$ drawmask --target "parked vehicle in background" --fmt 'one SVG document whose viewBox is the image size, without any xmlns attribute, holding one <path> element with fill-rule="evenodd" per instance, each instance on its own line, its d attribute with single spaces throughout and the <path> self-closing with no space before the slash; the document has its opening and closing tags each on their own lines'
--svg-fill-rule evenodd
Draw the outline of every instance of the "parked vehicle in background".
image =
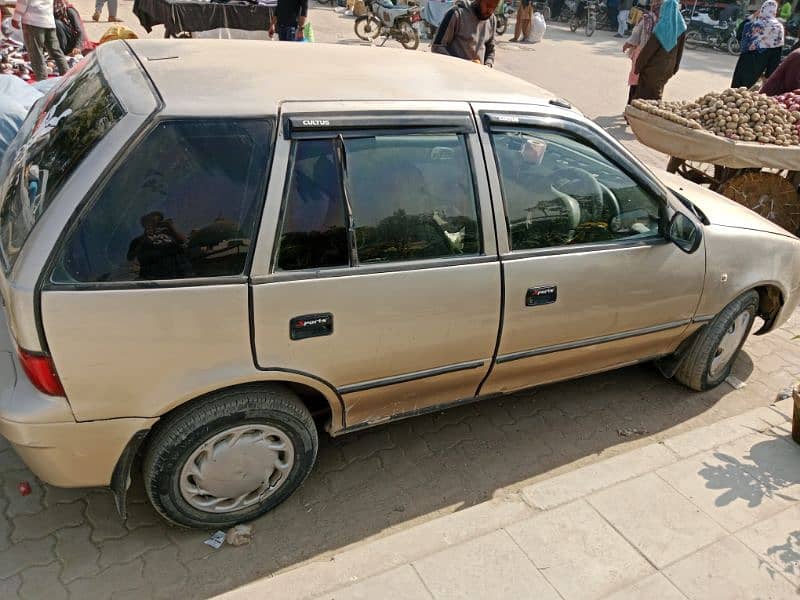
<svg viewBox="0 0 800 600">
<path fill-rule="evenodd" d="M 390 0 L 365 0 L 367 14 L 356 18 L 354 28 L 356 36 L 365 41 L 371 41 L 383 36 L 382 47 L 390 38 L 397 41 L 405 48 L 409 50 L 417 50 L 420 41 L 419 34 L 414 25 L 422 20 L 419 6 L 413 0 L 404 6 L 397 6 Z"/>
<path fill-rule="evenodd" d="M 510 19 L 512 18 L 515 12 L 512 0 L 504 0 L 499 3 L 495 12 L 496 26 L 495 30 L 497 35 L 503 35 L 507 30 Z"/>
<path fill-rule="evenodd" d="M 583 28 L 586 36 L 591 37 L 594 33 L 597 27 L 597 0 L 579 0 L 576 7 L 577 11 L 570 21 L 569 25 L 572 32 L 576 32 L 579 28 Z"/>
<path fill-rule="evenodd" d="M 685 45 L 691 49 L 707 47 L 728 52 L 735 55 L 740 53 L 740 42 L 737 38 L 736 33 L 737 27 L 735 21 L 712 21 L 702 18 L 694 18 L 687 22 L 688 27 L 685 39 Z"/>
<path fill-rule="evenodd" d="M 800 300 L 800 240 L 740 205 L 676 176 L 652 173 L 608 133 L 547 91 L 492 69 L 437 55 L 330 45 L 203 40 L 134 40 L 102 45 L 48 97 L 36 103 L 0 165 L 0 287 L 10 338 L 0 353 L 0 432 L 39 479 L 59 487 L 110 486 L 123 513 L 132 466 L 140 464 L 146 493 L 156 510 L 173 524 L 214 529 L 258 517 L 291 496 L 314 467 L 321 431 L 336 436 L 455 405 L 641 362 L 654 361 L 662 373 L 698 391 L 723 383 L 758 316 L 760 335 L 784 324 Z M 222 77 L 237 81 L 236 93 L 207 83 Z"/>
<path fill-rule="evenodd" d="M 570 23 L 573 19 L 577 10 L 579 0 L 564 0 L 562 7 L 557 20 L 564 23 Z"/>
</svg>

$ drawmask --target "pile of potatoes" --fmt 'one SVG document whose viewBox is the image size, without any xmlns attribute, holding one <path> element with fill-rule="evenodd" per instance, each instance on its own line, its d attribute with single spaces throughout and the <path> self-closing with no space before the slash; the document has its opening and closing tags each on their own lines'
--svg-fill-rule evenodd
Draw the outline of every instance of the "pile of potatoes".
<svg viewBox="0 0 800 600">
<path fill-rule="evenodd" d="M 738 88 L 708 94 L 693 102 L 672 102 L 645 100 L 634 100 L 632 104 L 637 108 L 692 129 L 703 129 L 719 136 L 735 140 L 785 146 L 800 145 L 800 133 L 796 126 L 800 121 L 800 113 L 791 111 L 772 98 L 746 88 Z"/>
</svg>

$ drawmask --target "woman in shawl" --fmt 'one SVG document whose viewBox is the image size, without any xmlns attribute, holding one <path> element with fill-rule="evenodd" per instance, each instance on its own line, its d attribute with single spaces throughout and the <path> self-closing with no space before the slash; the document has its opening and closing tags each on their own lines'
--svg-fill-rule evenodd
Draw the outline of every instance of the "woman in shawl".
<svg viewBox="0 0 800 600">
<path fill-rule="evenodd" d="M 778 6 L 776 0 L 766 0 L 760 10 L 743 22 L 741 37 L 741 52 L 733 76 L 731 87 L 752 87 L 762 75 L 769 77 L 780 64 L 784 42 L 784 27 L 776 17 Z"/>
<path fill-rule="evenodd" d="M 683 52 L 685 38 L 686 24 L 680 13 L 679 6 L 676 0 L 665 0 L 661 6 L 656 23 L 649 38 L 642 47 L 636 60 L 634 70 L 638 77 L 638 82 L 634 97 L 641 99 L 661 99 L 664 87 L 668 80 L 678 71 Z"/>
<path fill-rule="evenodd" d="M 77 10 L 65 0 L 54 0 L 54 13 L 57 37 L 61 48 L 65 55 L 78 55 L 86 53 L 94 49 L 94 45 L 88 38 L 85 31 L 82 20 Z"/>
<path fill-rule="evenodd" d="M 635 96 L 639 77 L 635 69 L 636 62 L 641 50 L 649 40 L 658 19 L 661 6 L 661 0 L 651 0 L 649 10 L 645 12 L 640 20 L 635 26 L 629 38 L 623 46 L 623 52 L 627 52 L 631 60 L 631 66 L 628 78 L 629 89 L 628 102 L 629 105 Z"/>
</svg>

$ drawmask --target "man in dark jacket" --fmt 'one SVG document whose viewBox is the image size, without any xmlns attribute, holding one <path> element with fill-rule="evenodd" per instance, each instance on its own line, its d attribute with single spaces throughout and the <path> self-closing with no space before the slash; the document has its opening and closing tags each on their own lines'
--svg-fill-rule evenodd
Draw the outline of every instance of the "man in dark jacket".
<svg viewBox="0 0 800 600">
<path fill-rule="evenodd" d="M 492 67 L 495 56 L 495 34 L 496 20 L 494 13 L 500 0 L 474 0 L 469 6 L 463 2 L 457 2 L 445 15 L 438 29 L 431 48 L 432 52 L 455 57 Z"/>
<path fill-rule="evenodd" d="M 270 37 L 275 34 L 276 24 L 279 40 L 284 41 L 303 41 L 304 37 L 304 28 L 308 11 L 308 0 L 278 0 L 276 9 L 273 15 L 271 25 L 269 32 Z"/>
</svg>

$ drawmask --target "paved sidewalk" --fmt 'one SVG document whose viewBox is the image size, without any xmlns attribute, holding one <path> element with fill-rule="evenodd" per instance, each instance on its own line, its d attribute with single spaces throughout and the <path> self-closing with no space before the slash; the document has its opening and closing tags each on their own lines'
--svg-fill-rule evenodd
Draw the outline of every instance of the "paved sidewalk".
<svg viewBox="0 0 800 600">
<path fill-rule="evenodd" d="M 520 491 L 348 550 L 218 596 L 222 600 L 261 598 L 340 600 L 372 599 L 551 599 L 633 598 L 682 599 L 782 599 L 800 596 L 800 447 L 790 439 L 792 402 L 790 398 L 526 487 Z"/>
</svg>

